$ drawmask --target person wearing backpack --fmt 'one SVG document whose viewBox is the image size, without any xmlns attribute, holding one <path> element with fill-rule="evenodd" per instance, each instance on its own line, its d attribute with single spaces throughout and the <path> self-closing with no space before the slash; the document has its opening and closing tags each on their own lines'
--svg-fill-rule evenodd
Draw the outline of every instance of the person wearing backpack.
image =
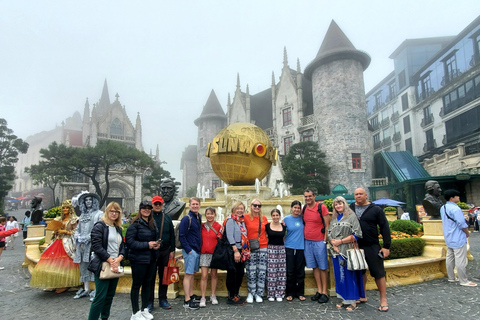
<svg viewBox="0 0 480 320">
<path fill-rule="evenodd" d="M 315 195 L 312 189 L 305 189 L 304 196 L 306 204 L 303 210 L 305 245 L 304 253 L 307 267 L 312 268 L 317 288 L 317 293 L 311 299 L 320 303 L 325 303 L 330 300 L 327 294 L 328 270 L 328 264 L 326 244 L 326 230 L 328 229 L 330 220 L 327 206 L 315 201 Z"/>
<path fill-rule="evenodd" d="M 194 273 L 199 271 L 199 266 L 200 254 L 202 243 L 201 226 L 202 228 L 201 217 L 199 212 L 200 206 L 200 198 L 192 197 L 189 201 L 189 207 L 190 209 L 187 215 L 182 218 L 179 227 L 179 238 L 182 248 L 182 253 L 184 261 L 184 267 L 185 271 L 183 283 L 185 298 L 183 306 L 185 308 L 194 310 L 199 309 L 199 305 L 200 299 L 196 299 L 197 297 L 193 295 Z"/>
</svg>

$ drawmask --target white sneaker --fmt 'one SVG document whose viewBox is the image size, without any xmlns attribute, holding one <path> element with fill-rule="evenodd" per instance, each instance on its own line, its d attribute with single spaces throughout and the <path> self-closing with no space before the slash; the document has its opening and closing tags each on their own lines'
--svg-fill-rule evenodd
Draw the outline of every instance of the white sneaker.
<svg viewBox="0 0 480 320">
<path fill-rule="evenodd" d="M 263 302 L 263 298 L 258 295 L 255 295 L 255 299 L 257 303 L 262 303 Z"/>
<path fill-rule="evenodd" d="M 277 302 L 281 302 L 284 300 L 280 297 L 278 297 L 276 298 Z"/>
<path fill-rule="evenodd" d="M 253 296 L 250 292 L 247 296 L 246 302 L 249 303 L 253 303 L 254 296 L 253 298 Z"/>
<path fill-rule="evenodd" d="M 202 308 L 202 307 L 206 307 L 206 300 L 203 296 L 200 300 L 199 306 Z"/>
<path fill-rule="evenodd" d="M 276 300 L 275 299 L 274 297 L 270 297 L 269 296 L 268 301 L 272 302 Z"/>
<path fill-rule="evenodd" d="M 150 319 L 148 320 L 154 319 L 153 315 L 149 312 L 148 308 L 146 308 L 142 311 L 141 312 L 141 316 L 146 319 Z"/>
<path fill-rule="evenodd" d="M 5 268 L 4 267 L 0 267 L 0 270 L 4 270 Z"/>
<path fill-rule="evenodd" d="M 217 305 L 218 303 L 218 301 L 215 295 L 211 295 L 211 297 L 210 297 L 212 305 Z"/>
<path fill-rule="evenodd" d="M 130 319 L 131 320 L 143 320 L 147 318 L 144 318 L 141 312 L 141 311 L 136 312 L 138 313 L 132 314 L 132 315 Z"/>
</svg>

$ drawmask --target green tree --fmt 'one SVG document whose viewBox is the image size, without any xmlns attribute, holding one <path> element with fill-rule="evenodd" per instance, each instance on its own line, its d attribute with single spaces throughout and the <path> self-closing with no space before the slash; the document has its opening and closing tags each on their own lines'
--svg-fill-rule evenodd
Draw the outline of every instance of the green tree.
<svg viewBox="0 0 480 320">
<path fill-rule="evenodd" d="M 325 194 L 329 193 L 329 182 L 328 178 L 329 168 L 324 162 L 325 154 L 319 150 L 318 144 L 312 141 L 304 141 L 291 146 L 288 152 L 284 157 L 282 161 L 282 164 L 284 172 L 284 181 L 288 184 L 292 186 L 290 190 L 291 194 L 303 194 L 304 189 L 308 187 L 317 190 L 315 190 L 317 194 Z"/>
<path fill-rule="evenodd" d="M 111 171 L 120 171 L 124 173 L 131 173 L 153 167 L 155 162 L 145 153 L 119 142 L 108 140 L 100 140 L 94 148 L 90 146 L 83 148 L 68 147 L 62 144 L 58 145 L 55 141 L 46 148 L 40 150 L 41 157 L 44 158 L 44 168 L 50 170 L 57 170 L 64 173 L 68 173 L 71 176 L 79 174 L 84 176 L 90 179 L 95 188 L 95 192 L 100 196 L 100 207 L 103 206 L 109 194 L 110 188 L 110 175 Z M 105 183 L 105 188 L 102 190 L 100 183 Z"/>
<path fill-rule="evenodd" d="M 163 169 L 159 164 L 155 164 L 150 170 L 150 174 L 146 175 L 144 182 L 142 186 L 146 190 L 145 194 L 151 196 L 160 195 L 161 193 L 160 185 L 162 180 L 166 178 L 171 178 L 169 179 L 175 180 L 170 175 L 169 171 Z"/>
<path fill-rule="evenodd" d="M 186 197 L 190 197 L 189 198 L 197 196 L 196 195 L 197 187 L 195 186 L 193 186 L 189 188 L 186 192 Z"/>
<path fill-rule="evenodd" d="M 61 171 L 59 168 L 50 167 L 46 161 L 40 161 L 39 164 L 28 167 L 25 168 L 25 172 L 29 174 L 32 180 L 35 184 L 47 187 L 52 190 L 52 198 L 54 202 L 56 198 L 55 193 L 56 188 L 60 182 L 64 182 L 69 180 L 69 173 Z"/>
<path fill-rule="evenodd" d="M 14 135 L 12 129 L 7 128 L 7 121 L 0 117 L 0 213 L 4 213 L 4 200 L 10 190 L 12 189 L 15 178 L 15 171 L 14 166 L 18 159 L 18 154 L 27 152 L 29 145 L 21 139 Z"/>
</svg>

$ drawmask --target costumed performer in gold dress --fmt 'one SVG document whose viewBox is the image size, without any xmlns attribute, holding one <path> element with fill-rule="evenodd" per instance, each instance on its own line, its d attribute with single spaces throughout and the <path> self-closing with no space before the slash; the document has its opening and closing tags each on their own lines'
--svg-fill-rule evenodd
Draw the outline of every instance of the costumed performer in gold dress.
<svg viewBox="0 0 480 320">
<path fill-rule="evenodd" d="M 75 287 L 81 285 L 79 265 L 73 262 L 73 258 L 75 251 L 75 243 L 73 239 L 73 234 L 78 222 L 78 218 L 71 203 L 71 200 L 65 200 L 62 204 L 61 216 L 56 218 L 47 225 L 47 229 L 54 231 L 52 242 L 42 254 L 38 262 L 33 271 L 30 286 L 43 289 L 52 289 L 57 288 L 56 292 L 60 293 L 67 290 L 70 287 Z"/>
</svg>

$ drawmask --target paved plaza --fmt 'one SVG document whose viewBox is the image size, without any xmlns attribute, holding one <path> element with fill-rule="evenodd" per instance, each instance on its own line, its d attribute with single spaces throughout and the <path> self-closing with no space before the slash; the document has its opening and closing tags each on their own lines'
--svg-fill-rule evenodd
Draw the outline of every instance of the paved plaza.
<svg viewBox="0 0 480 320">
<path fill-rule="evenodd" d="M 344 310 L 337 310 L 335 305 L 339 300 L 335 298 L 322 305 L 309 300 L 302 302 L 296 299 L 292 302 L 264 302 L 260 304 L 247 304 L 243 306 L 231 306 L 226 304 L 226 298 L 219 297 L 220 305 L 213 306 L 207 303 L 207 307 L 197 310 L 185 310 L 182 305 L 183 296 L 171 301 L 172 309 L 164 311 L 156 307 L 152 312 L 156 319 L 251 319 L 366 319 L 372 318 L 387 319 L 474 319 L 480 317 L 480 287 L 464 287 L 456 283 L 449 283 L 445 278 L 417 284 L 388 288 L 387 293 L 390 309 L 387 313 L 378 312 L 379 296 L 376 290 L 368 291 L 367 296 L 369 301 L 365 304 L 361 304 L 355 312 L 348 313 Z M 73 300 L 74 291 L 58 294 L 29 287 L 30 275 L 27 269 L 20 267 L 25 257 L 21 234 L 16 240 L 15 250 L 6 249 L 2 254 L 1 265 L 6 268 L 0 271 L 0 319 L 5 320 L 18 319 L 53 320 L 76 319 L 87 319 L 90 306 L 90 302 L 85 298 Z M 114 299 L 110 320 L 128 320 L 131 315 L 130 299 L 129 294 L 117 293 Z M 471 238 L 471 251 L 476 260 L 469 262 L 467 269 L 469 278 L 480 283 L 480 233 L 472 233 Z M 23 217 L 23 211 L 13 213 L 20 222 Z"/>
</svg>

